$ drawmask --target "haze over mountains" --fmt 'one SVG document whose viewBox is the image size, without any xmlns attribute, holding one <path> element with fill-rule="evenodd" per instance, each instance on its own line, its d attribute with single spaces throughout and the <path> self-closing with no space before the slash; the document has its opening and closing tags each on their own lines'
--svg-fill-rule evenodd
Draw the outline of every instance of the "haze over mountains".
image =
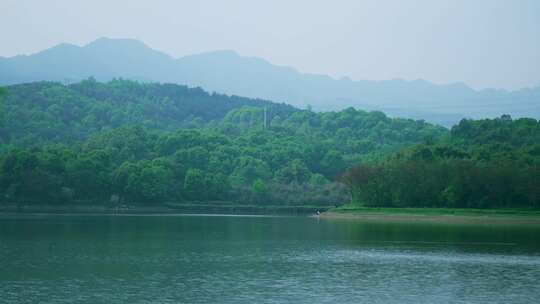
<svg viewBox="0 0 540 304">
<path fill-rule="evenodd" d="M 137 40 L 100 38 L 82 47 L 69 44 L 62 44 L 29 56 L 0 57 L 0 84 L 6 85 L 44 80 L 67 82 L 73 82 L 92 77 L 104 82 L 114 78 L 122 78 L 153 82 L 169 82 L 201 87 L 206 90 L 255 98 L 269 99 L 278 102 L 285 102 L 298 107 L 312 106 L 314 110 L 338 110 L 352 106 L 359 109 L 385 111 L 388 115 L 420 119 L 449 126 L 464 118 L 493 118 L 507 113 L 515 117 L 527 117 L 540 118 L 540 87 L 522 89 L 517 91 L 495 90 L 475 90 L 461 83 L 438 85 L 422 80 L 409 81 L 401 80 L 373 81 L 368 80 L 354 81 L 348 78 L 336 79 L 324 75 L 304 74 L 290 67 L 276 66 L 260 58 L 244 57 L 232 51 L 218 51 L 187 56 L 176 59 L 164 53 L 154 50 Z"/>
</svg>

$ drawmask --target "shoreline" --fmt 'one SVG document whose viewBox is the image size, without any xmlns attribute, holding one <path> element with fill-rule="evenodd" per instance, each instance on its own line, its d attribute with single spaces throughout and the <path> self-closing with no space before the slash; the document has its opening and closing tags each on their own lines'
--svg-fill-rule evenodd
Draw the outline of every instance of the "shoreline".
<svg viewBox="0 0 540 304">
<path fill-rule="evenodd" d="M 172 215 L 177 214 L 195 215 L 199 214 L 246 215 L 293 215 L 308 216 L 328 220 L 347 220 L 373 222 L 418 223 L 441 224 L 496 225 L 519 225 L 540 226 L 540 211 L 507 210 L 503 209 L 453 209 L 431 208 L 354 208 L 346 207 L 336 208 L 309 206 L 263 205 L 223 205 L 201 204 L 176 204 L 156 206 L 149 206 L 131 205 L 126 208 L 120 208 L 101 205 L 24 205 L 20 206 L 9 204 L 11 205 L 0 205 L 0 215 L 11 214 L 39 214 L 43 215 L 52 214 L 109 215 Z M 315 214 L 317 210 L 321 211 L 320 215 Z"/>
<path fill-rule="evenodd" d="M 159 215 L 182 214 L 211 214 L 254 215 L 306 215 L 315 213 L 318 210 L 326 210 L 330 207 L 302 206 L 272 205 L 223 205 L 201 204 L 169 204 L 158 206 L 150 206 L 130 205 L 126 207 L 113 207 L 101 205 L 25 205 L 19 206 L 18 205 L 0 205 L 0 215 L 3 214 L 102 214 L 106 215 L 123 214 Z"/>
<path fill-rule="evenodd" d="M 444 224 L 494 225 L 534 225 L 540 226 L 540 213 L 534 212 L 528 213 L 525 211 L 513 213 L 508 210 L 466 210 L 460 209 L 456 211 L 451 209 L 447 210 L 425 208 L 412 208 L 408 210 L 405 208 L 398 209 L 386 208 L 362 208 L 358 209 L 331 209 L 325 212 L 321 213 L 320 218 L 331 220 L 352 220 L 378 222 L 417 223 Z"/>
</svg>

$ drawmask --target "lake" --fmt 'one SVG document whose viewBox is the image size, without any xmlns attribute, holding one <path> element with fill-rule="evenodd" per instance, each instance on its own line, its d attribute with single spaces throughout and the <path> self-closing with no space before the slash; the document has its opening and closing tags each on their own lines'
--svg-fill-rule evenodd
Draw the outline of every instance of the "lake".
<svg viewBox="0 0 540 304">
<path fill-rule="evenodd" d="M 0 303 L 328 303 L 538 303 L 540 296 L 540 228 L 532 226 L 475 226 L 405 223 L 382 223 L 302 217 L 226 216 L 208 216 L 168 215 L 164 216 L 92 215 L 0 215 Z"/>
</svg>

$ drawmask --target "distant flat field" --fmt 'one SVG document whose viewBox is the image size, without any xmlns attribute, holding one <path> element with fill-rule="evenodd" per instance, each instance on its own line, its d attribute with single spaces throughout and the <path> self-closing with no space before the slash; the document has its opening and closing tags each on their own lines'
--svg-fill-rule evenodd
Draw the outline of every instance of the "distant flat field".
<svg viewBox="0 0 540 304">
<path fill-rule="evenodd" d="M 331 219 L 351 219 L 381 221 L 413 222 L 452 223 L 465 224 L 507 224 L 540 225 L 540 211 L 536 210 L 493 209 L 456 209 L 434 208 L 382 208 L 354 207 L 347 207 L 335 208 L 323 213 L 320 217 Z"/>
</svg>

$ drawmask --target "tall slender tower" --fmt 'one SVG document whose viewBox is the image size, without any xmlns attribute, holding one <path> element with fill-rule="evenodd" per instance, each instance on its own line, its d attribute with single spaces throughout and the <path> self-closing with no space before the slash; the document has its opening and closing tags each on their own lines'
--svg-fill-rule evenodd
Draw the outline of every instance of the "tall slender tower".
<svg viewBox="0 0 540 304">
<path fill-rule="evenodd" d="M 264 110 L 264 116 L 263 129 L 266 130 L 267 128 L 267 108 L 265 105 Z"/>
</svg>

